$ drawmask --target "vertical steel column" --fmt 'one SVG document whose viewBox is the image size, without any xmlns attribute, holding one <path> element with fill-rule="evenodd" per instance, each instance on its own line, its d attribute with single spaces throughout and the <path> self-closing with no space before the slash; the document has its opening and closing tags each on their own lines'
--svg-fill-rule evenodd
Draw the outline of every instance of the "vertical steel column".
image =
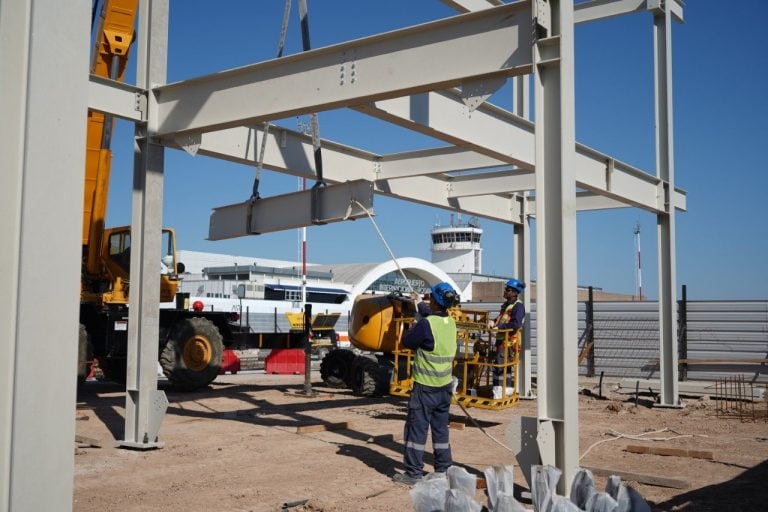
<svg viewBox="0 0 768 512">
<path fill-rule="evenodd" d="M 567 493 L 579 462 L 577 356 L 576 201 L 575 164 L 574 52 L 573 5 L 571 0 L 534 1 L 535 28 L 538 36 L 534 46 L 535 80 L 536 207 L 537 245 L 537 319 L 539 404 L 538 411 L 539 430 L 537 438 L 543 463 L 557 466 L 563 473 L 558 488 Z"/>
<path fill-rule="evenodd" d="M 688 358 L 687 333 L 687 286 L 682 284 L 682 292 L 681 299 L 678 304 L 678 311 L 679 320 L 678 327 L 679 349 L 679 360 L 684 360 Z M 680 366 L 680 370 L 679 381 L 687 381 L 688 364 L 683 362 Z"/>
<path fill-rule="evenodd" d="M 157 390 L 159 324 L 160 266 L 161 249 L 164 148 L 151 139 L 157 128 L 156 103 L 151 90 L 148 95 L 147 123 L 136 127 L 131 231 L 132 235 L 131 274 L 132 287 L 130 296 L 125 431 L 125 439 L 119 444 L 124 447 L 143 449 L 159 448 L 158 433 L 168 402 L 164 392 Z M 145 0 L 140 3 L 138 41 L 137 86 L 148 90 L 155 86 L 165 84 L 166 77 L 168 14 L 168 0 Z"/>
<path fill-rule="evenodd" d="M 519 366 L 519 377 L 516 381 L 519 398 L 524 399 L 530 399 L 535 398 L 531 383 L 531 332 L 532 328 L 531 317 L 531 295 L 532 291 L 530 265 L 531 252 L 530 233 L 531 217 L 527 215 L 528 202 L 527 197 L 523 195 L 517 197 L 520 210 L 522 223 L 514 226 L 514 256 L 516 277 L 526 283 L 527 289 L 522 298 L 526 313 L 524 324 Z"/>
<path fill-rule="evenodd" d="M 81 249 L 83 177 L 87 103 L 90 3 L 85 0 L 15 0 L 0 2 L 0 174 L 0 312 L 0 496 L 0 511 L 71 510 L 73 491 L 78 306 Z"/>
<path fill-rule="evenodd" d="M 530 268 L 531 254 L 530 235 L 532 218 L 528 213 L 527 192 L 518 198 L 521 215 L 521 224 L 515 226 L 515 270 L 517 278 L 525 282 L 528 288 L 527 292 L 523 294 L 523 301 L 526 312 L 523 334 L 519 368 L 520 375 L 517 380 L 518 394 L 521 399 L 535 399 L 531 383 L 531 333 L 532 329 L 531 316 L 531 299 L 532 289 Z M 513 110 L 516 115 L 530 120 L 530 84 L 528 75 L 514 77 L 514 91 Z"/>
<path fill-rule="evenodd" d="M 656 134 L 656 155 L 657 177 L 667 182 L 660 192 L 663 196 L 665 213 L 657 215 L 659 293 L 660 363 L 661 395 L 659 406 L 674 407 L 680 406 L 677 376 L 678 372 L 676 292 L 675 229 L 675 206 L 671 201 L 674 185 L 673 122 L 672 92 L 671 11 L 668 5 L 663 5 L 654 12 L 654 43 Z"/>
</svg>

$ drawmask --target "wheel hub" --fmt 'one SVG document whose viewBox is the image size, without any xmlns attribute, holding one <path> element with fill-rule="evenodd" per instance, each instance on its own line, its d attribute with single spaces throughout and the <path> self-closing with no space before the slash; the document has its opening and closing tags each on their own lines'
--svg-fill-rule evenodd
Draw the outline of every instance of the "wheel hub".
<svg viewBox="0 0 768 512">
<path fill-rule="evenodd" d="M 210 364 L 212 355 L 212 346 L 210 341 L 205 337 L 197 335 L 191 338 L 185 343 L 182 356 L 185 366 L 189 369 L 195 371 L 200 371 L 204 369 Z"/>
</svg>

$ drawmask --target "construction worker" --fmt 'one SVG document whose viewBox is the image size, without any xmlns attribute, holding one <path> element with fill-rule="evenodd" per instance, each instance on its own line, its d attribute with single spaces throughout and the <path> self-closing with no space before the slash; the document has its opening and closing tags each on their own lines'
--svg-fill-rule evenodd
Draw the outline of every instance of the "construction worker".
<svg viewBox="0 0 768 512">
<path fill-rule="evenodd" d="M 526 284 L 514 278 L 506 282 L 503 294 L 505 301 L 502 305 L 498 317 L 493 321 L 489 321 L 489 329 L 513 329 L 515 334 L 522 327 L 525 317 L 525 307 L 519 298 Z M 504 343 L 507 333 L 499 333 L 496 337 L 494 363 L 503 365 L 505 356 Z M 502 389 L 501 382 L 504 368 L 498 367 L 493 367 L 493 399 L 502 399 Z M 514 391 L 511 386 L 511 373 L 507 372 L 507 394 L 511 395 Z"/>
<path fill-rule="evenodd" d="M 412 367 L 413 386 L 411 391 L 404 431 L 405 450 L 404 455 L 405 472 L 393 475 L 394 481 L 411 485 L 421 480 L 423 476 L 423 459 L 428 433 L 431 429 L 435 472 L 444 473 L 453 464 L 449 437 L 449 412 L 452 396 L 452 364 L 458 348 L 456 324 L 446 311 L 457 301 L 457 293 L 448 283 L 442 282 L 432 287 L 429 299 L 429 309 L 422 303 L 419 296 L 415 294 L 414 301 L 423 318 L 403 334 L 403 345 L 415 352 Z"/>
</svg>

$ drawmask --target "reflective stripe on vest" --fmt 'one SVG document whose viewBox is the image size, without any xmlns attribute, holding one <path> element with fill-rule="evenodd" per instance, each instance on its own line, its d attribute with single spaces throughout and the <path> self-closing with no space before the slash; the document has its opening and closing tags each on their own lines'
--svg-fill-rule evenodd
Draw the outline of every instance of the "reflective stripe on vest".
<svg viewBox="0 0 768 512">
<path fill-rule="evenodd" d="M 434 350 L 430 352 L 425 351 L 421 348 L 417 349 L 412 368 L 413 378 L 416 382 L 433 387 L 442 387 L 452 382 L 452 364 L 457 348 L 456 322 L 449 316 L 444 317 L 432 315 L 425 318 L 429 323 L 435 342 Z"/>
</svg>

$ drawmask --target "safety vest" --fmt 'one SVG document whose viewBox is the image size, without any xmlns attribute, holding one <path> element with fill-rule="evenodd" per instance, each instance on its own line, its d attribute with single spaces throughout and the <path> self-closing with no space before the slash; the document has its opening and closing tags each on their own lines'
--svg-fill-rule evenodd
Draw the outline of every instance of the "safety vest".
<svg viewBox="0 0 768 512">
<path fill-rule="evenodd" d="M 413 363 L 412 371 L 414 382 L 433 387 L 442 387 L 452 382 L 452 365 L 457 349 L 457 335 L 455 321 L 449 316 L 429 315 L 426 319 L 429 323 L 435 342 L 434 350 L 430 352 L 418 348 Z"/>
<path fill-rule="evenodd" d="M 514 302 L 506 307 L 503 313 L 499 315 L 494 323 L 497 327 L 502 324 L 511 322 L 513 318 L 512 316 L 512 312 L 514 308 L 517 304 L 523 304 L 519 299 Z M 496 337 L 497 343 L 502 342 L 505 340 L 506 333 L 498 333 Z"/>
</svg>

